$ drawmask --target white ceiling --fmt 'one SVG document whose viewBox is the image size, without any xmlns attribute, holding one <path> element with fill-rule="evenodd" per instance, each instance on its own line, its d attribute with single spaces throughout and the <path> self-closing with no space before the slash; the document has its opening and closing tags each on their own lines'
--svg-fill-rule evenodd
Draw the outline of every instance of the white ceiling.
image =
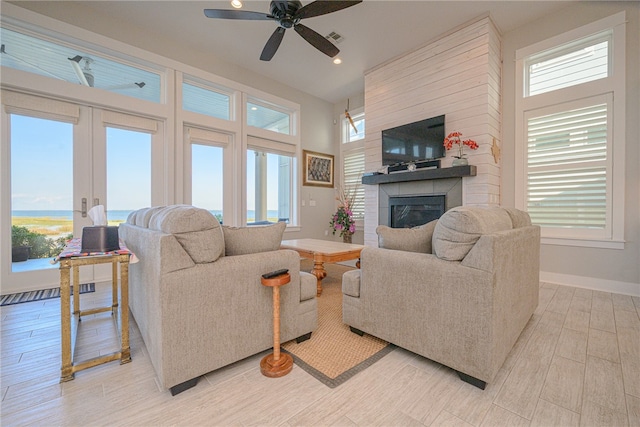
<svg viewBox="0 0 640 427">
<path fill-rule="evenodd" d="M 341 51 L 338 56 L 344 61 L 341 65 L 333 65 L 332 59 L 316 50 L 292 29 L 288 30 L 278 51 L 270 62 L 259 61 L 259 57 L 265 43 L 277 26 L 277 22 L 207 19 L 202 12 L 206 8 L 232 9 L 229 1 L 84 1 L 82 6 L 101 17 L 106 15 L 151 34 L 170 38 L 173 42 L 186 44 L 196 51 L 211 55 L 268 77 L 333 103 L 362 92 L 364 88 L 364 72 L 390 59 L 412 50 L 471 20 L 489 14 L 501 32 L 506 33 L 527 23 L 567 6 L 571 1 L 432 1 L 368 0 L 347 9 L 322 16 L 305 19 L 301 22 L 324 36 L 334 30 L 345 38 L 338 46 Z M 46 14 L 55 15 L 50 2 L 18 1 L 18 5 Z M 269 1 L 246 1 L 243 9 L 269 13 Z M 55 2 L 60 7 L 72 7 L 74 2 Z M 73 22 L 77 26 L 88 27 L 81 22 Z"/>
</svg>

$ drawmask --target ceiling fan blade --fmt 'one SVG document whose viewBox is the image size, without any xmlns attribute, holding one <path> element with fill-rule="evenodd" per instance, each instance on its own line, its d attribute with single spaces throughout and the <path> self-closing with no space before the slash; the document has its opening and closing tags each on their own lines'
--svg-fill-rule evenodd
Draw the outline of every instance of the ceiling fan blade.
<svg viewBox="0 0 640 427">
<path fill-rule="evenodd" d="M 134 83 L 116 85 L 104 87 L 103 89 L 108 90 L 115 90 L 134 89 L 143 88 L 146 84 L 147 83 L 141 82 L 132 82 Z"/>
<path fill-rule="evenodd" d="M 313 30 L 301 24 L 296 24 L 294 27 L 295 31 L 299 34 L 309 43 L 317 49 L 323 53 L 330 57 L 334 57 L 339 53 L 339 49 L 324 37 L 319 34 Z"/>
<path fill-rule="evenodd" d="M 272 16 L 264 13 L 258 12 L 237 10 L 219 9 L 204 9 L 204 13 L 206 17 L 211 18 L 225 19 L 248 20 L 272 20 L 275 18 Z"/>
<path fill-rule="evenodd" d="M 281 12 L 286 13 L 288 8 L 288 1 L 284 0 L 274 0 L 273 3 L 275 3 L 278 8 Z"/>
<path fill-rule="evenodd" d="M 323 15 L 350 7 L 362 2 L 362 0 L 347 1 L 345 0 L 328 0 L 330 1 L 317 0 L 302 7 L 295 13 L 294 17 L 302 19 Z"/>
<path fill-rule="evenodd" d="M 270 61 L 273 57 L 278 49 L 284 36 L 286 29 L 282 27 L 278 27 L 273 33 L 265 45 L 261 54 L 260 60 L 265 61 Z"/>
</svg>

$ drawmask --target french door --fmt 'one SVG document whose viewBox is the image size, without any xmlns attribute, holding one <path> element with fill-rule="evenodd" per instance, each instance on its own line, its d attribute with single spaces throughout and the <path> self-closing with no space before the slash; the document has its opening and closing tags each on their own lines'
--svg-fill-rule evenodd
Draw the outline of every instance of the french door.
<svg viewBox="0 0 640 427">
<path fill-rule="evenodd" d="M 125 220 L 131 210 L 164 202 L 162 184 L 163 123 L 152 119 L 32 96 L 3 91 L 2 134 L 2 165 L 5 172 L 1 173 L 2 198 L 0 202 L 1 250 L 1 294 L 59 286 L 58 265 L 51 262 L 66 238 L 81 236 L 83 227 L 93 225 L 88 212 L 94 205 L 104 205 L 109 225 L 116 225 Z M 81 268 L 81 282 L 108 280 L 111 266 L 101 266 Z M 17 261 L 13 256 L 13 245 L 20 239 L 31 249 L 27 261 Z"/>
</svg>

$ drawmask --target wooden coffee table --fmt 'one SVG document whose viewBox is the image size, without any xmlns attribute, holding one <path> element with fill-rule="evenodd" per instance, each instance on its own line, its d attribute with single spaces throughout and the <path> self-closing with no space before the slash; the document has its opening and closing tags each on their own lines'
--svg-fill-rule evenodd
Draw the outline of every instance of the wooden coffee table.
<svg viewBox="0 0 640 427">
<path fill-rule="evenodd" d="M 315 239 L 295 239 L 282 241 L 281 248 L 294 250 L 298 252 L 300 256 L 314 261 L 314 267 L 311 272 L 317 279 L 317 296 L 320 296 L 322 292 L 322 279 L 326 277 L 327 273 L 324 267 L 324 262 L 333 263 L 344 261 L 358 259 L 356 265 L 359 269 L 360 263 L 359 259 L 361 251 L 365 246 L 361 245 Z"/>
</svg>

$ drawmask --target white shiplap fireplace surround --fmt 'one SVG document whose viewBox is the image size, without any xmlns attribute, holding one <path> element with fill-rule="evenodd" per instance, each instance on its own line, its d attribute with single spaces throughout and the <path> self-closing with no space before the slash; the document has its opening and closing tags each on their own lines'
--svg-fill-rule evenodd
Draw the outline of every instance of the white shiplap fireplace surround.
<svg viewBox="0 0 640 427">
<path fill-rule="evenodd" d="M 480 149 L 472 151 L 465 147 L 469 163 L 476 167 L 476 176 L 461 178 L 461 199 L 457 202 L 447 201 L 447 209 L 459 204 L 489 206 L 500 204 L 500 163 L 494 159 L 491 149 L 494 140 L 500 146 L 501 137 L 501 40 L 499 32 L 489 17 L 483 17 L 458 28 L 426 45 L 368 71 L 365 76 L 366 148 L 365 170 L 372 172 L 382 167 L 381 150 L 381 130 L 445 114 L 445 132 L 461 131 L 464 138 L 471 138 L 478 142 Z M 365 214 L 364 241 L 365 245 L 377 246 L 377 236 L 374 229 L 379 225 L 379 211 L 384 203 L 380 196 L 378 185 L 365 185 Z M 434 186 L 429 180 L 413 182 L 410 190 L 399 190 L 404 194 L 430 194 Z M 441 161 L 441 168 L 451 167 L 453 153 Z"/>
</svg>

